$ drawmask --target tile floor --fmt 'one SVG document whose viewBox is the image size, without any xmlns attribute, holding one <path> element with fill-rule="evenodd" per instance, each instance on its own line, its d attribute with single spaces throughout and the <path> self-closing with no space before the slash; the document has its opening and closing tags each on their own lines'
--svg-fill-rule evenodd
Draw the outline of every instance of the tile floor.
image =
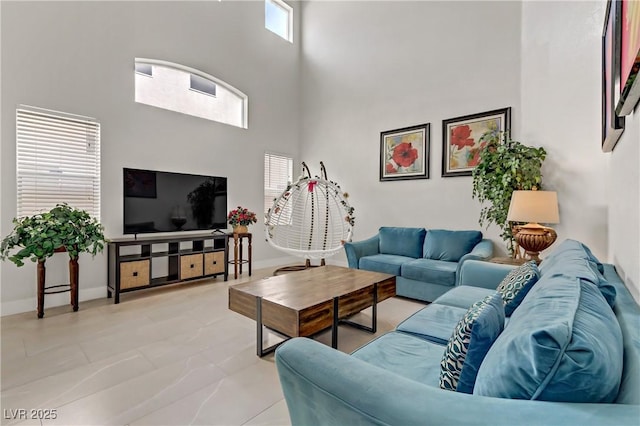
<svg viewBox="0 0 640 426">
<path fill-rule="evenodd" d="M 220 279 L 124 294 L 119 305 L 114 305 L 111 298 L 81 302 L 79 312 L 73 313 L 70 306 L 45 309 L 45 319 L 37 320 L 35 311 L 1 318 L 1 424 L 117 425 L 290 425 L 272 354 L 260 359 L 255 354 L 255 322 L 228 310 L 228 286 L 248 281 L 246 272 L 241 278 L 225 282 Z M 418 302 L 396 297 L 382 302 L 378 308 L 378 335 L 394 328 L 400 321 L 425 305 Z M 372 334 L 346 326 L 340 326 L 339 351 L 350 352 L 374 338 Z M 271 275 L 273 268 L 254 271 L 252 279 Z M 353 318 L 364 323 L 370 322 L 370 309 Z M 330 332 L 323 332 L 315 339 L 330 345 Z M 52 414 L 54 409 L 56 418 L 41 421 L 33 417 Z M 277 336 L 270 336 L 269 344 L 276 341 Z"/>
</svg>

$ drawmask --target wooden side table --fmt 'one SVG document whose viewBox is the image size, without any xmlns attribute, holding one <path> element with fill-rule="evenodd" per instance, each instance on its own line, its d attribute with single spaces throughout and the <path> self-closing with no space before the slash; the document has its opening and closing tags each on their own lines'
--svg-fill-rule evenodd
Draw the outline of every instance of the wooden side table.
<svg viewBox="0 0 640 426">
<path fill-rule="evenodd" d="M 233 233 L 234 248 L 233 251 L 233 259 L 228 262 L 234 265 L 234 279 L 238 279 L 238 269 L 240 274 L 242 274 L 242 268 L 243 264 L 248 264 L 249 277 L 252 273 L 252 235 L 249 231 L 244 233 Z M 243 241 L 246 239 L 248 243 L 248 253 L 247 259 L 243 259 Z M 229 237 L 229 242 L 232 240 Z"/>
<path fill-rule="evenodd" d="M 490 262 L 494 263 L 503 264 L 514 265 L 519 266 L 523 264 L 529 260 L 521 258 L 503 257 L 495 257 L 490 259 Z"/>
</svg>

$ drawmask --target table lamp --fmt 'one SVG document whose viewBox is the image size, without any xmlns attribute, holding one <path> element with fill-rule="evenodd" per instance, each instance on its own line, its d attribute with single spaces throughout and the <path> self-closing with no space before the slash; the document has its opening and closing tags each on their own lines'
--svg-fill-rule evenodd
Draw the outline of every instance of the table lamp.
<svg viewBox="0 0 640 426">
<path fill-rule="evenodd" d="M 513 192 L 507 217 L 507 221 L 518 222 L 526 222 L 526 225 L 517 226 L 514 237 L 518 244 L 525 250 L 527 255 L 538 264 L 540 263 L 539 253 L 551 246 L 557 237 L 556 231 L 548 227 L 540 225 L 540 223 L 555 224 L 559 223 L 559 215 L 557 197 L 557 193 L 554 191 L 525 190 Z"/>
</svg>

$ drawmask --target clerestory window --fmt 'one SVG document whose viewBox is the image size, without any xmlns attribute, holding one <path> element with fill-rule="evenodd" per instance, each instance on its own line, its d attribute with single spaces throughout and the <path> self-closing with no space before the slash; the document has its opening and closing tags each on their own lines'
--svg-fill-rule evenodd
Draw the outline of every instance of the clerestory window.
<svg viewBox="0 0 640 426">
<path fill-rule="evenodd" d="M 265 28 L 273 32 L 289 42 L 293 41 L 293 8 L 281 0 L 265 0 Z"/>
<path fill-rule="evenodd" d="M 135 58 L 135 101 L 141 103 L 218 122 L 242 128 L 248 128 L 248 98 L 244 93 L 225 82 L 201 71 L 178 64 L 160 60 Z"/>
</svg>

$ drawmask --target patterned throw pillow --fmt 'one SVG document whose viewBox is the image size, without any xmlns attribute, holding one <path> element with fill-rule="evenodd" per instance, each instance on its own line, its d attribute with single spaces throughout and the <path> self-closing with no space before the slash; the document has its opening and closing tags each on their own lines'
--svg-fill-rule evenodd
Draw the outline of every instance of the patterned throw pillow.
<svg viewBox="0 0 640 426">
<path fill-rule="evenodd" d="M 520 304 L 531 288 L 538 280 L 540 275 L 538 268 L 535 262 L 527 262 L 509 272 L 497 288 L 497 291 L 501 294 L 505 304 L 505 315 L 510 317 L 513 312 Z"/>
<path fill-rule="evenodd" d="M 444 352 L 442 360 L 439 384 L 442 389 L 468 393 L 472 393 L 478 371 L 485 356 L 496 339 L 503 330 L 505 317 L 502 298 L 500 294 L 496 292 L 482 300 L 473 304 L 456 326 Z"/>
</svg>

